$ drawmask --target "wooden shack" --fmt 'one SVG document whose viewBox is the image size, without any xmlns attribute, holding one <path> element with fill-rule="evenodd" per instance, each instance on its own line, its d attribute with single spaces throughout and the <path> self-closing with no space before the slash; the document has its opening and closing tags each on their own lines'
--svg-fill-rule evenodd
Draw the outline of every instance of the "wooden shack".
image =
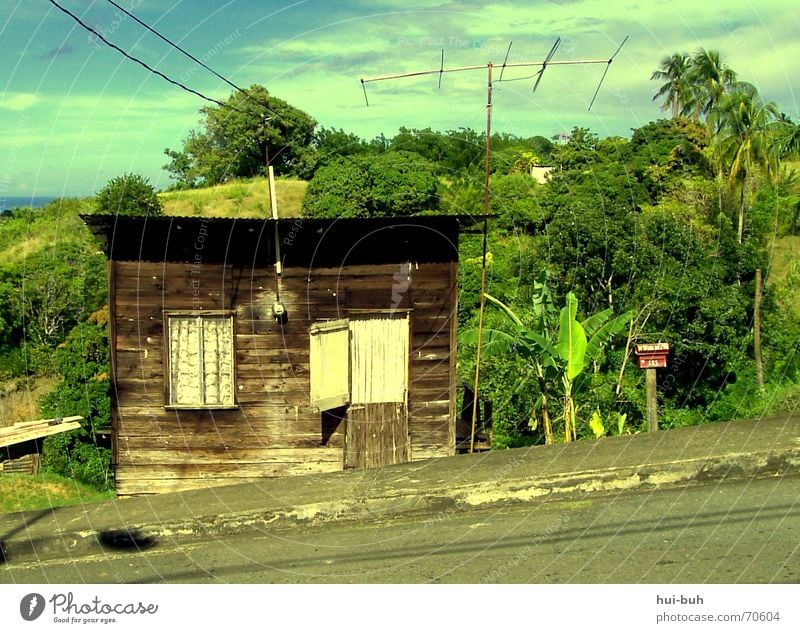
<svg viewBox="0 0 800 633">
<path fill-rule="evenodd" d="M 69 417 L 20 422 L 0 428 L 0 474 L 37 474 L 41 471 L 42 457 L 42 444 L 45 437 L 74 430 L 80 428 L 80 421 L 83 416 L 71 416 Z"/>
<path fill-rule="evenodd" d="M 113 449 L 118 494 L 123 496 L 183 490 L 270 477 L 380 466 L 455 454 L 456 446 L 455 387 L 458 237 L 465 219 L 451 216 L 325 220 L 285 220 L 88 216 L 84 219 L 101 242 L 108 257 L 113 419 Z"/>
</svg>

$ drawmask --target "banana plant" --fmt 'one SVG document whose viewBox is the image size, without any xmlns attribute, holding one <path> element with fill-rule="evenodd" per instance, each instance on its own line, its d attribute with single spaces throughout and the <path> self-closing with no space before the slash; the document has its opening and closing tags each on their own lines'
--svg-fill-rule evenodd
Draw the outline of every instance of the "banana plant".
<svg viewBox="0 0 800 633">
<path fill-rule="evenodd" d="M 568 442 L 577 439 L 577 408 L 574 397 L 588 384 L 591 374 L 586 370 L 600 358 L 603 348 L 614 336 L 623 331 L 633 315 L 631 311 L 613 318 L 612 308 L 598 312 L 581 322 L 577 321 L 578 301 L 573 293 L 568 293 L 564 307 L 560 310 L 557 331 L 552 331 L 552 320 L 547 301 L 548 294 L 545 285 L 543 289 L 534 288 L 534 322 L 532 327 L 527 326 L 513 310 L 497 298 L 487 294 L 486 299 L 500 308 L 510 319 L 513 325 L 511 333 L 492 329 L 484 331 L 482 352 L 487 355 L 510 353 L 520 356 L 530 364 L 531 372 L 517 383 L 517 392 L 530 389 L 531 375 L 538 386 L 540 394 L 531 410 L 530 425 L 535 428 L 542 423 L 547 445 L 555 442 L 551 404 L 554 400 L 561 400 L 564 424 L 564 440 Z M 477 342 L 477 330 L 470 330 L 462 335 L 462 342 L 473 343 Z"/>
</svg>

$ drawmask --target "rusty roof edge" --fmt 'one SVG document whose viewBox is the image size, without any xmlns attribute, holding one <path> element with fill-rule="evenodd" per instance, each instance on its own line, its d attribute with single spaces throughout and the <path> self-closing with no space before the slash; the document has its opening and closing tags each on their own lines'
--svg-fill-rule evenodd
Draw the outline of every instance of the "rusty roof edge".
<svg viewBox="0 0 800 633">
<path fill-rule="evenodd" d="M 102 229 L 118 223 L 137 223 L 170 224 L 177 221 L 189 224 L 205 224 L 212 223 L 221 225 L 236 224 L 259 226 L 276 222 L 281 225 L 305 224 L 323 226 L 333 225 L 339 222 L 383 226 L 395 224 L 402 225 L 418 225 L 435 224 L 454 220 L 463 228 L 475 226 L 481 223 L 486 219 L 490 220 L 497 217 L 493 215 L 446 214 L 378 217 L 339 218 L 312 218 L 302 217 L 271 219 L 273 218 L 239 218 L 188 216 L 125 216 L 113 214 L 80 214 L 79 216 L 90 229 Z"/>
</svg>

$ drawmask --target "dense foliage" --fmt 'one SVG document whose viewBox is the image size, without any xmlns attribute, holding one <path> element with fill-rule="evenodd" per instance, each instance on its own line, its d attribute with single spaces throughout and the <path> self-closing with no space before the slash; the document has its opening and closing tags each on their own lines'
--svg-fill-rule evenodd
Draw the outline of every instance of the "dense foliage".
<svg viewBox="0 0 800 633">
<path fill-rule="evenodd" d="M 225 103 L 227 107 L 211 106 L 201 109 L 203 131 L 192 131 L 180 151 L 166 149 L 165 153 L 171 160 L 164 168 L 176 179 L 178 187 L 210 186 L 236 178 L 252 177 L 266 173 L 267 158 L 278 175 L 308 176 L 312 172 L 316 156 L 315 141 L 316 121 L 308 114 L 272 95 L 262 86 L 252 85 L 246 93 L 234 92 Z"/>
<path fill-rule="evenodd" d="M 113 483 L 110 450 L 102 446 L 97 433 L 98 429 L 108 426 L 111 416 L 109 392 L 109 351 L 107 327 L 108 311 L 104 309 L 90 316 L 88 320 L 76 326 L 56 352 L 56 370 L 63 380 L 41 401 L 41 412 L 45 417 L 54 418 L 75 415 L 83 416 L 80 429 L 52 436 L 45 440 L 43 454 L 43 465 L 46 470 L 73 478 L 101 489 L 110 488 Z"/>
<path fill-rule="evenodd" d="M 126 174 L 113 178 L 97 193 L 97 209 L 101 213 L 129 216 L 157 216 L 163 214 L 163 208 L 154 188 L 147 179 L 137 174 Z"/>
<path fill-rule="evenodd" d="M 39 413 L 46 417 L 84 416 L 81 429 L 49 438 L 44 442 L 43 465 L 47 470 L 78 479 L 99 488 L 111 486 L 110 451 L 98 446 L 96 429 L 110 424 L 110 409 L 108 363 L 107 310 L 101 310 L 107 298 L 105 258 L 77 214 L 93 210 L 95 201 L 58 200 L 41 209 L 19 209 L 0 218 L 0 252 L 4 256 L 0 265 L 0 381 L 26 384 L 31 376 L 55 376 L 61 380 L 42 400 Z"/>
<path fill-rule="evenodd" d="M 310 182 L 304 199 L 303 210 L 306 216 L 322 218 L 364 217 L 383 217 L 395 215 L 410 215 L 427 210 L 435 210 L 439 205 L 439 182 L 434 173 L 435 165 L 415 153 L 403 151 L 389 151 L 375 156 L 365 155 L 343 158 L 321 168 Z"/>
</svg>

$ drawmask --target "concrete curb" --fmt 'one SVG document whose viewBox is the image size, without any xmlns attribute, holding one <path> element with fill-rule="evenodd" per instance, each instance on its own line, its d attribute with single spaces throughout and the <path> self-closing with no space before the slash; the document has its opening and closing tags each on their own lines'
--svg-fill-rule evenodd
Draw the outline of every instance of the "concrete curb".
<svg viewBox="0 0 800 633">
<path fill-rule="evenodd" d="M 409 489 L 369 496 L 362 495 L 254 510 L 142 523 L 99 532 L 95 530 L 74 530 L 51 534 L 27 535 L 23 532 L 6 539 L 0 546 L 0 557 L 13 564 L 110 554 L 114 552 L 145 550 L 160 544 L 190 542 L 194 540 L 269 530 L 274 531 L 305 525 L 319 525 L 331 522 L 359 521 L 406 516 L 425 517 L 425 521 L 434 522 L 457 512 L 524 502 L 587 498 L 592 496 L 761 477 L 776 477 L 800 473 L 800 446 L 774 450 L 740 453 L 615 468 L 585 470 L 545 477 L 524 478 L 512 477 L 430 489 L 423 493 Z"/>
</svg>

